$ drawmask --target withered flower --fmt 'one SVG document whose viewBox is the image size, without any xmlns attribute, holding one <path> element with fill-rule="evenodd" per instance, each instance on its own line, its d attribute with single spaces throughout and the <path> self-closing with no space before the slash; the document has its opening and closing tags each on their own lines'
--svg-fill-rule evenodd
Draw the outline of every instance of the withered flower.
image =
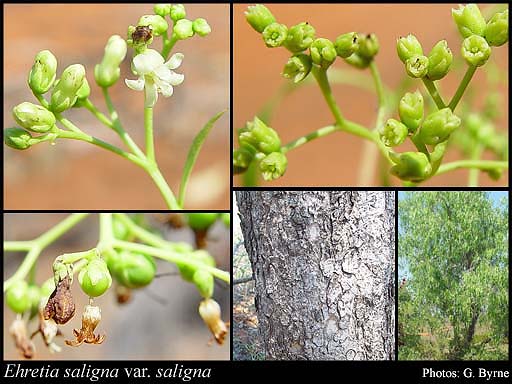
<svg viewBox="0 0 512 384">
<path fill-rule="evenodd" d="M 53 319 L 58 324 L 65 324 L 74 316 L 75 310 L 75 306 L 71 292 L 71 279 L 69 275 L 67 275 L 60 279 L 55 289 L 49 298 L 43 312 L 44 320 L 48 320 Z"/>
<path fill-rule="evenodd" d="M 19 318 L 14 321 L 11 325 L 9 332 L 14 337 L 16 347 L 21 353 L 25 358 L 29 359 L 33 357 L 35 352 L 35 347 L 32 341 L 28 338 L 26 325 L 24 321 Z"/>
<path fill-rule="evenodd" d="M 199 249 L 206 249 L 207 245 L 207 239 L 208 229 L 193 229 L 194 234 L 195 238 L 196 247 Z"/>
<path fill-rule="evenodd" d="M 117 286 L 116 284 L 115 291 L 118 305 L 119 304 L 124 304 L 131 300 L 132 294 L 132 293 L 131 289 L 122 285 L 118 284 Z"/>
<path fill-rule="evenodd" d="M 65 340 L 66 344 L 72 346 L 78 346 L 85 342 L 89 344 L 100 344 L 105 340 L 105 335 L 94 335 L 94 331 L 101 319 L 101 311 L 99 307 L 95 306 L 87 305 L 82 316 L 82 325 L 80 330 L 74 329 L 73 332 L 77 340 Z"/>
<path fill-rule="evenodd" d="M 229 324 L 224 322 L 221 318 L 221 309 L 219 305 L 215 300 L 209 298 L 202 301 L 199 306 L 199 313 L 202 318 L 212 333 L 217 343 L 221 345 L 223 344 L 225 336 L 226 336 Z"/>
<path fill-rule="evenodd" d="M 39 328 L 31 335 L 31 339 L 35 337 L 40 332 L 46 346 L 47 346 L 51 353 L 57 352 L 61 352 L 61 347 L 54 342 L 55 337 L 62 334 L 57 325 L 52 319 L 46 320 L 45 319 L 43 314 L 44 310 L 44 306 L 41 306 L 39 312 Z"/>
</svg>

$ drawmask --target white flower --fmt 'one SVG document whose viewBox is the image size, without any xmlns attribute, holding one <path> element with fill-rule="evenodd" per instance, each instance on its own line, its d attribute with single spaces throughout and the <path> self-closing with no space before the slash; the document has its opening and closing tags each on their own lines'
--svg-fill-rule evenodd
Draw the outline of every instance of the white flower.
<svg viewBox="0 0 512 384">
<path fill-rule="evenodd" d="M 176 73 L 172 70 L 179 67 L 184 57 L 183 53 L 176 53 L 165 63 L 164 58 L 156 51 L 152 49 L 147 49 L 142 53 L 134 57 L 132 64 L 132 71 L 140 77 L 136 80 L 125 79 L 126 85 L 133 90 L 141 91 L 145 88 L 145 107 L 151 108 L 155 105 L 158 98 L 158 91 L 165 97 L 170 97 L 173 93 L 173 87 L 181 84 L 184 80 L 184 75 Z"/>
</svg>

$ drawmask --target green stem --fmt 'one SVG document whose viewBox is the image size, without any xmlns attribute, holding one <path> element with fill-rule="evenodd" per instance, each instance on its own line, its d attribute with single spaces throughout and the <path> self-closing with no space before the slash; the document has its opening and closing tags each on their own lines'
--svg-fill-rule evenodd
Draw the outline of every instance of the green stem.
<svg viewBox="0 0 512 384">
<path fill-rule="evenodd" d="M 144 107 L 144 122 L 146 142 L 146 155 L 148 159 L 151 163 L 156 163 L 155 153 L 154 148 L 153 123 L 153 108 Z"/>
<path fill-rule="evenodd" d="M 142 159 L 145 159 L 145 155 L 124 129 L 121 123 L 117 112 L 114 106 L 109 93 L 108 88 L 102 88 L 103 93 L 107 107 L 111 116 L 113 128 L 130 150 L 137 156 Z"/>
<path fill-rule="evenodd" d="M 468 185 L 469 187 L 478 186 L 479 170 L 474 168 L 473 168 L 469 170 L 468 177 Z M 481 155 L 483 151 L 483 147 L 480 143 L 476 143 L 471 152 L 471 160 L 479 160 Z"/>
<path fill-rule="evenodd" d="M 16 251 L 29 251 L 33 246 L 33 241 L 4 241 L 3 246 L 3 248 L 4 252 L 11 251 L 15 252 Z"/>
<path fill-rule="evenodd" d="M 19 280 L 23 280 L 27 275 L 39 256 L 40 253 L 48 246 L 86 217 L 87 217 L 88 213 L 73 213 L 49 230 L 35 239 L 31 241 L 32 246 L 28 253 L 16 272 L 8 279 L 4 283 L 4 292 L 15 282 Z"/>
<path fill-rule="evenodd" d="M 168 60 L 168 56 L 174 46 L 179 39 L 176 37 L 174 33 L 173 32 L 170 39 L 167 38 L 167 35 L 164 35 L 163 47 L 162 50 L 161 55 L 164 59 L 166 61 Z"/>
<path fill-rule="evenodd" d="M 477 67 L 475 66 L 468 66 L 468 68 L 452 99 L 449 104 L 449 108 L 453 111 L 454 111 L 459 102 L 463 95 L 472 78 L 476 71 Z"/>
<path fill-rule="evenodd" d="M 71 139 L 78 140 L 90 143 L 112 152 L 124 158 L 145 169 L 147 168 L 147 163 L 145 159 L 141 159 L 133 154 L 125 152 L 119 148 L 101 140 L 92 136 L 86 134 L 82 132 L 70 132 L 63 130 L 59 130 L 58 135 L 59 138 Z M 67 123 L 61 122 L 67 127 Z"/>
<path fill-rule="evenodd" d="M 84 102 L 84 107 L 88 110 L 103 124 L 109 128 L 115 130 L 114 125 L 110 119 L 98 110 L 96 106 L 87 98 Z"/>
<path fill-rule="evenodd" d="M 319 129 L 306 135 L 299 138 L 285 145 L 281 149 L 281 153 L 286 153 L 291 150 L 299 147 L 306 143 L 311 141 L 317 138 L 323 137 L 328 135 L 339 130 L 339 127 L 335 125 L 331 125 Z"/>
<path fill-rule="evenodd" d="M 116 219 L 120 220 L 128 229 L 129 231 L 139 239 L 148 244 L 157 247 L 169 249 L 176 252 L 190 252 L 194 249 L 187 243 L 182 242 L 178 243 L 173 243 L 169 242 L 154 234 L 139 226 L 126 214 L 122 213 L 117 213 L 119 214 L 115 214 Z"/>
<path fill-rule="evenodd" d="M 198 262 L 180 253 L 165 249 L 160 249 L 146 245 L 127 242 L 119 240 L 114 240 L 113 245 L 115 248 L 122 249 L 134 252 L 138 252 L 162 259 L 177 264 L 184 264 L 196 269 L 200 268 L 211 273 L 214 276 L 224 281 L 229 284 L 230 282 L 230 275 L 228 272 L 220 270 L 216 268 L 205 265 L 204 263 Z"/>
<path fill-rule="evenodd" d="M 146 169 L 160 191 L 169 209 L 176 210 L 182 210 L 182 207 L 178 203 L 173 192 L 172 191 L 162 175 L 156 164 L 154 164 L 144 169 Z"/>
<path fill-rule="evenodd" d="M 100 230 L 99 243 L 98 247 L 100 251 L 104 248 L 111 248 L 111 244 L 114 238 L 113 231 L 112 213 L 100 213 Z"/>
<path fill-rule="evenodd" d="M 430 154 L 425 144 L 417 135 L 413 135 L 412 137 L 411 135 L 411 140 L 418 150 L 420 152 L 424 153 L 430 161 Z"/>
<path fill-rule="evenodd" d="M 508 161 L 500 161 L 478 160 L 462 160 L 446 163 L 440 166 L 437 172 L 437 175 L 452 171 L 458 169 L 471 168 L 475 168 L 483 171 L 487 171 L 497 169 L 508 169 Z"/>
<path fill-rule="evenodd" d="M 361 165 L 359 169 L 358 181 L 358 185 L 370 185 L 374 179 L 378 161 L 378 154 L 377 149 L 373 143 L 369 141 L 365 141 L 363 144 L 363 148 L 361 160 Z M 385 93 L 380 74 L 374 60 L 370 64 L 370 68 L 377 95 L 378 103 L 378 111 L 374 131 L 377 133 L 383 122 L 386 112 L 386 102 Z"/>
<path fill-rule="evenodd" d="M 344 123 L 344 119 L 338 106 L 334 98 L 327 76 L 326 70 L 313 64 L 312 72 L 330 109 L 335 119 L 337 125 L 341 127 Z"/>
<path fill-rule="evenodd" d="M 67 253 L 60 255 L 55 259 L 54 263 L 60 262 L 66 264 L 71 264 L 83 259 L 85 259 L 89 260 L 97 255 L 98 255 L 98 250 L 97 248 L 93 248 L 86 251 Z"/>
<path fill-rule="evenodd" d="M 442 99 L 442 98 L 434 82 L 431 80 L 423 76 L 422 80 L 428 92 L 432 98 L 438 109 L 441 109 L 446 108 L 446 105 Z"/>
</svg>

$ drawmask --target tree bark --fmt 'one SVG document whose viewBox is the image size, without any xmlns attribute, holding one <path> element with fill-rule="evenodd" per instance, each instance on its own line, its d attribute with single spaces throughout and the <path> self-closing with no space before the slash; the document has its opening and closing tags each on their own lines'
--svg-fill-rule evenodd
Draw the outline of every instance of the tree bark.
<svg viewBox="0 0 512 384">
<path fill-rule="evenodd" d="M 394 321 L 395 317 L 394 270 L 394 192 L 310 191 L 236 191 L 245 246 L 252 264 L 256 292 L 255 299 L 260 331 L 265 344 L 267 359 L 308 360 L 392 360 L 395 355 Z"/>
</svg>

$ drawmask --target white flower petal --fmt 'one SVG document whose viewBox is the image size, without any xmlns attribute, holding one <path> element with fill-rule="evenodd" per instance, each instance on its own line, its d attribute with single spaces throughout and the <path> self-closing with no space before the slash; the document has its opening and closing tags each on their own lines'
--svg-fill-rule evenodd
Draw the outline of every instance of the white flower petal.
<svg viewBox="0 0 512 384">
<path fill-rule="evenodd" d="M 181 64 L 183 60 L 184 56 L 184 54 L 180 53 L 175 53 L 175 54 L 171 56 L 171 58 L 164 64 L 170 69 L 174 69 L 178 68 Z"/>
<path fill-rule="evenodd" d="M 140 54 L 134 57 L 133 61 L 133 65 L 136 72 L 140 75 L 144 75 L 154 71 L 155 69 L 164 64 L 164 60 L 162 56 L 156 51 L 151 49 L 147 49 L 147 50 Z"/>
<path fill-rule="evenodd" d="M 125 82 L 127 86 L 131 89 L 138 91 L 142 91 L 144 87 L 145 82 L 143 78 L 140 78 L 136 80 L 125 79 Z"/>
<path fill-rule="evenodd" d="M 151 81 L 146 81 L 145 90 L 145 107 L 150 108 L 154 107 L 158 99 L 158 92 L 157 87 L 155 83 Z"/>
<path fill-rule="evenodd" d="M 160 80 L 165 81 L 170 81 L 170 80 L 172 77 L 172 71 L 164 65 L 163 65 L 161 66 L 160 66 L 154 70 L 154 73 Z"/>
<path fill-rule="evenodd" d="M 176 86 L 180 84 L 184 81 L 184 77 L 186 77 L 182 74 L 179 74 L 172 71 L 171 72 L 171 77 L 168 82 L 169 82 L 171 85 Z"/>
<path fill-rule="evenodd" d="M 159 85 L 159 90 L 162 94 L 164 97 L 168 97 L 172 96 L 173 92 L 173 86 L 167 83 L 162 83 L 160 84 Z"/>
</svg>

